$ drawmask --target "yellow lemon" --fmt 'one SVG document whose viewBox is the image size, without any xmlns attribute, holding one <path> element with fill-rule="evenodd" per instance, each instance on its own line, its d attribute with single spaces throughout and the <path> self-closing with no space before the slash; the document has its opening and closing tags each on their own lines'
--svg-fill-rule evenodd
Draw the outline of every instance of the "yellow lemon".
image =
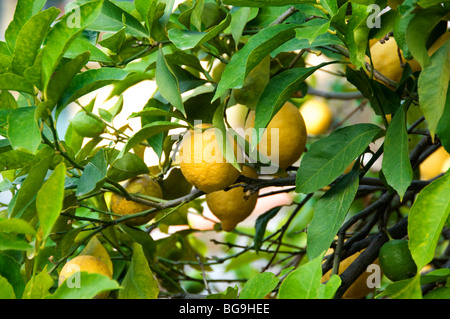
<svg viewBox="0 0 450 319">
<path fill-rule="evenodd" d="M 367 282 L 368 277 L 372 274 L 369 272 L 363 272 L 353 283 L 347 290 L 342 297 L 342 299 L 361 299 L 367 296 L 374 289 L 368 287 Z M 338 275 L 342 274 L 357 258 L 364 250 L 356 253 L 341 261 L 339 267 Z M 332 270 L 330 269 L 322 278 L 321 282 L 325 282 L 330 279 Z M 333 250 L 329 249 L 326 254 L 327 255 L 331 254 Z M 378 257 L 373 263 L 379 265 Z"/>
<path fill-rule="evenodd" d="M 163 196 L 161 188 L 157 182 L 147 175 L 140 175 L 128 181 L 124 187 L 128 193 L 136 193 L 157 198 L 162 198 Z M 110 206 L 113 213 L 123 216 L 138 213 L 152 208 L 152 207 L 133 201 L 129 201 L 124 197 L 115 193 L 111 197 L 111 201 Z M 142 225 L 148 222 L 157 215 L 157 211 L 154 212 L 145 216 L 137 217 L 124 221 L 125 224 L 132 226 Z M 118 216 L 112 216 L 116 219 L 121 218 Z"/>
<path fill-rule="evenodd" d="M 234 229 L 236 225 L 247 218 L 251 214 L 255 207 L 258 199 L 258 192 L 254 193 L 249 196 L 245 193 L 243 187 L 234 187 L 227 191 L 219 191 L 210 193 L 206 195 L 206 201 L 208 206 L 211 211 L 221 222 L 223 230 L 230 231 Z M 245 176 L 253 178 L 257 178 L 258 175 L 254 169 L 248 166 L 244 166 L 241 173 Z"/>
<path fill-rule="evenodd" d="M 325 134 L 329 128 L 333 120 L 333 114 L 328 104 L 324 100 L 315 98 L 306 101 L 301 105 L 300 110 L 306 125 L 306 130 L 308 134 L 313 135 Z"/>
<path fill-rule="evenodd" d="M 63 267 L 59 275 L 58 284 L 59 286 L 68 278 L 72 275 L 78 272 L 82 271 L 90 273 L 96 273 L 104 275 L 112 279 L 112 274 L 110 270 L 107 265 L 98 258 L 88 255 L 82 255 L 74 258 L 67 262 Z M 96 299 L 106 299 L 109 295 L 109 291 L 105 291 L 94 297 Z"/>
<path fill-rule="evenodd" d="M 199 126 L 190 131 L 184 136 L 180 146 L 180 169 L 187 181 L 206 193 L 222 190 L 236 181 L 240 174 L 239 170 L 235 168 L 232 164 L 227 162 L 220 149 L 216 131 L 211 125 L 206 124 L 201 126 L 207 129 L 202 131 Z M 234 154 L 237 155 L 237 143 L 232 143 Z M 224 144 L 223 148 L 226 153 L 226 147 Z M 222 143 L 222 137 L 219 142 Z"/>
<path fill-rule="evenodd" d="M 280 110 L 275 115 L 269 123 L 265 131 L 257 148 L 259 152 L 271 159 L 273 163 L 284 169 L 288 168 L 298 160 L 302 154 L 305 148 L 307 137 L 307 133 L 304 119 L 296 106 L 287 101 Z M 255 111 L 251 110 L 248 115 L 245 126 L 246 132 L 246 137 L 251 143 L 251 138 L 252 134 L 247 134 L 250 129 L 254 127 L 255 117 Z"/>
<path fill-rule="evenodd" d="M 419 64 L 415 59 L 411 60 L 406 60 L 401 52 L 399 57 L 398 46 L 394 38 L 390 37 L 389 40 L 382 43 L 378 41 L 373 44 L 370 49 L 373 65 L 375 69 L 386 77 L 396 82 L 399 82 L 402 76 L 403 68 L 402 64 L 408 62 L 410 65 L 413 72 L 419 71 L 421 69 Z M 370 63 L 370 59 L 366 56 L 366 62 Z"/>
<path fill-rule="evenodd" d="M 424 160 L 419 166 L 420 176 L 422 180 L 428 180 L 433 178 L 442 173 L 446 172 L 448 169 L 448 163 L 450 160 L 450 154 L 446 152 L 446 150 L 442 146 L 439 148 Z"/>
</svg>

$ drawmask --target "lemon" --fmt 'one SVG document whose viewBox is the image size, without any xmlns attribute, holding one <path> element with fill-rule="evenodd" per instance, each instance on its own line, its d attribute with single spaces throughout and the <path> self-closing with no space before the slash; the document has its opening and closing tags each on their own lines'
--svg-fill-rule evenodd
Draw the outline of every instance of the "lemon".
<svg viewBox="0 0 450 319">
<path fill-rule="evenodd" d="M 371 273 L 365 271 L 357 278 L 347 290 L 342 297 L 342 299 L 361 299 L 367 296 L 374 288 L 369 288 L 367 284 L 367 280 Z M 357 258 L 364 250 L 356 253 L 343 260 L 340 261 L 338 275 L 342 274 Z M 331 276 L 332 269 L 330 269 L 322 278 L 321 282 L 325 282 L 329 280 Z M 329 249 L 326 254 L 327 255 L 332 254 L 332 249 Z M 379 260 L 377 258 L 374 262 L 374 264 L 379 264 Z"/>
<path fill-rule="evenodd" d="M 106 126 L 105 123 L 89 115 L 83 111 L 79 111 L 70 122 L 73 128 L 79 136 L 90 137 L 96 137 L 105 131 Z"/>
<path fill-rule="evenodd" d="M 180 147 L 180 169 L 187 181 L 203 192 L 208 193 L 221 190 L 227 187 L 236 181 L 240 174 L 239 170 L 235 168 L 232 164 L 227 162 L 220 149 L 216 136 L 216 130 L 209 124 L 204 124 L 200 127 L 207 128 L 202 132 L 198 126 L 183 137 Z M 237 151 L 237 143 L 234 143 L 233 150 L 236 157 Z"/>
<path fill-rule="evenodd" d="M 128 193 L 137 193 L 157 198 L 162 198 L 163 196 L 161 188 L 158 183 L 147 175 L 140 175 L 128 181 L 124 187 Z M 152 208 L 152 207 L 133 201 L 129 201 L 124 197 L 115 193 L 111 197 L 111 201 L 110 206 L 113 213 L 123 216 L 138 213 Z M 148 222 L 157 215 L 157 211 L 145 216 L 137 217 L 124 221 L 125 224 L 132 226 L 142 225 Z M 121 218 L 118 216 L 112 216 L 116 219 Z"/>
<path fill-rule="evenodd" d="M 72 275 L 78 272 L 82 271 L 90 273 L 96 273 L 104 275 L 112 279 L 112 274 L 110 270 L 106 264 L 99 259 L 93 256 L 87 255 L 82 255 L 74 258 L 67 262 L 63 267 L 59 275 L 58 284 L 59 286 L 68 278 Z M 109 290 L 101 293 L 94 297 L 96 299 L 106 299 L 109 295 Z"/>
<path fill-rule="evenodd" d="M 447 163 L 450 159 L 450 154 L 446 152 L 446 150 L 442 146 L 439 148 L 425 159 L 419 166 L 420 176 L 422 180 L 428 180 L 433 178 L 442 173 L 445 173 L 449 168 Z"/>
<path fill-rule="evenodd" d="M 300 158 L 305 148 L 307 137 L 307 133 L 304 119 L 296 106 L 287 101 L 280 110 L 275 115 L 269 123 L 265 131 L 257 148 L 262 154 L 272 160 L 273 163 L 284 169 L 288 168 Z M 248 115 L 245 126 L 246 132 L 246 138 L 251 142 L 252 134 L 247 134 L 248 130 L 254 127 L 255 117 L 255 111 L 251 110 Z M 278 141 L 272 141 L 272 136 L 278 136 Z M 272 150 L 272 144 L 277 147 Z"/>
<path fill-rule="evenodd" d="M 303 103 L 300 108 L 300 112 L 302 115 L 305 122 L 306 128 L 307 133 L 311 135 L 317 135 L 326 133 L 330 126 L 333 120 L 333 114 L 329 106 L 325 101 L 320 99 L 314 98 L 315 99 L 310 99 Z"/>
<path fill-rule="evenodd" d="M 386 277 L 393 281 L 397 281 L 407 279 L 413 277 L 417 272 L 417 267 L 412 257 L 409 249 L 407 240 L 390 240 L 381 247 L 379 253 L 379 257 L 380 265 Z"/>
<path fill-rule="evenodd" d="M 251 214 L 255 207 L 258 199 L 258 192 L 254 193 L 249 196 L 245 193 L 243 187 L 234 187 L 227 191 L 219 191 L 210 193 L 206 195 L 206 203 L 211 211 L 221 222 L 223 230 L 230 231 L 234 229 L 236 225 L 246 219 Z M 241 173 L 245 176 L 253 178 L 257 178 L 258 175 L 254 169 L 248 166 L 244 166 Z"/>
<path fill-rule="evenodd" d="M 400 81 L 403 73 L 403 69 L 402 64 L 408 62 L 413 72 L 419 71 L 421 69 L 419 63 L 415 59 L 411 60 L 406 60 L 401 53 L 399 57 L 398 46 L 394 38 L 392 36 L 389 40 L 382 43 L 378 41 L 373 44 L 370 49 L 373 65 L 375 69 L 386 77 L 396 82 Z M 366 56 L 366 62 L 370 63 L 370 59 Z M 375 80 L 380 81 L 374 77 Z M 366 71 L 368 74 L 370 72 Z"/>
</svg>

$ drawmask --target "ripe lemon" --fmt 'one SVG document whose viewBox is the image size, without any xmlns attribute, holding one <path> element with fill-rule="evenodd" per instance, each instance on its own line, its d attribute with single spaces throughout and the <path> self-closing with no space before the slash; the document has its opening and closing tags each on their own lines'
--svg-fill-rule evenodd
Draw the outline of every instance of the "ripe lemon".
<svg viewBox="0 0 450 319">
<path fill-rule="evenodd" d="M 93 256 L 87 255 L 82 255 L 74 258 L 67 262 L 63 267 L 59 275 L 58 283 L 59 287 L 69 277 L 77 272 L 82 271 L 90 273 L 96 273 L 104 275 L 112 279 L 112 274 L 110 270 L 106 264 L 99 259 Z M 96 299 L 106 299 L 109 295 L 109 290 L 101 293 L 94 297 Z"/>
<path fill-rule="evenodd" d="M 128 181 L 124 187 L 129 193 L 138 193 L 157 198 L 161 198 L 163 197 L 161 188 L 158 183 L 147 175 L 140 175 Z M 111 202 L 110 206 L 113 213 L 123 216 L 138 213 L 152 208 L 152 207 L 133 201 L 129 201 L 124 197 L 115 193 L 111 197 Z M 146 223 L 156 216 L 157 212 L 155 212 L 144 216 L 138 217 L 127 220 L 124 223 L 131 226 L 138 226 Z M 121 218 L 117 216 L 112 217 L 116 219 Z"/>
<path fill-rule="evenodd" d="M 302 115 L 305 122 L 306 128 L 307 133 L 313 135 L 323 134 L 327 132 L 333 120 L 333 114 L 328 104 L 323 100 L 313 98 L 315 99 L 310 99 L 303 103 L 300 108 L 300 112 Z"/>
<path fill-rule="evenodd" d="M 180 169 L 187 181 L 206 193 L 222 190 L 236 181 L 240 173 L 232 164 L 227 162 L 220 149 L 216 136 L 216 130 L 209 124 L 205 124 L 201 127 L 207 129 L 202 132 L 198 126 L 185 135 L 180 145 Z M 232 143 L 235 156 L 237 155 L 237 143 Z"/>
<path fill-rule="evenodd" d="M 236 187 L 226 191 L 219 191 L 210 193 L 206 195 L 206 201 L 208 206 L 211 211 L 221 222 L 223 230 L 230 231 L 235 228 L 237 224 L 244 220 L 251 214 L 255 207 L 258 199 L 258 192 L 247 197 L 243 187 Z M 244 166 L 241 173 L 245 176 L 253 178 L 257 178 L 258 175 L 254 169 L 248 166 Z"/>
<path fill-rule="evenodd" d="M 347 290 L 342 297 L 342 299 L 361 299 L 367 296 L 374 288 L 369 288 L 367 284 L 367 280 L 371 273 L 367 272 L 363 272 L 353 283 Z M 364 250 L 356 253 L 341 261 L 339 267 L 338 275 L 342 274 L 357 258 Z M 322 278 L 321 282 L 325 282 L 329 280 L 331 276 L 332 269 L 330 269 Z M 327 255 L 332 254 L 332 249 L 329 249 L 326 254 Z M 379 260 L 377 258 L 373 263 L 379 265 Z"/>
<path fill-rule="evenodd" d="M 307 137 L 307 133 L 304 119 L 296 106 L 287 101 L 280 110 L 275 115 L 269 123 L 265 131 L 257 148 L 259 152 L 271 159 L 273 163 L 284 169 L 288 168 L 298 160 L 302 154 L 305 148 Z M 246 137 L 251 143 L 251 138 L 252 134 L 247 134 L 250 129 L 254 127 L 255 117 L 255 111 L 251 110 L 248 115 L 245 126 L 246 132 Z M 278 134 L 278 141 L 272 141 L 272 136 L 276 137 Z M 277 147 L 272 150 L 272 144 Z"/>
<path fill-rule="evenodd" d="M 397 281 L 407 279 L 413 277 L 417 272 L 417 267 L 412 257 L 409 249 L 407 240 L 390 240 L 381 247 L 379 253 L 379 257 L 380 265 L 386 277 L 393 281 Z"/>
<path fill-rule="evenodd" d="M 420 176 L 422 180 L 428 180 L 433 178 L 442 173 L 445 173 L 449 168 L 447 163 L 450 159 L 450 154 L 446 152 L 446 151 L 442 146 L 439 148 L 424 160 L 419 166 Z"/>
<path fill-rule="evenodd" d="M 379 72 L 388 78 L 396 82 L 399 82 L 402 76 L 403 70 L 402 63 L 409 63 L 413 72 L 419 71 L 421 69 L 420 66 L 416 60 L 406 60 L 403 55 L 398 53 L 398 46 L 394 38 L 390 37 L 389 40 L 382 43 L 378 41 L 373 44 L 370 48 L 371 55 L 374 68 Z M 366 56 L 366 62 L 370 63 L 370 59 Z M 375 80 L 380 81 L 374 77 Z M 366 71 L 368 74 L 370 73 Z"/>
<path fill-rule="evenodd" d="M 89 115 L 82 110 L 76 114 L 70 122 L 73 128 L 80 136 L 89 137 L 96 137 L 105 131 L 106 126 L 105 123 Z"/>
</svg>

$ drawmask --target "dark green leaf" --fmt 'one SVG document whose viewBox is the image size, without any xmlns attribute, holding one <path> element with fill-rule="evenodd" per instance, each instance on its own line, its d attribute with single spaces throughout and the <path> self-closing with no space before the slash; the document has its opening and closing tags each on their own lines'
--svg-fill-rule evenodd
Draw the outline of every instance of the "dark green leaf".
<svg viewBox="0 0 450 319">
<path fill-rule="evenodd" d="M 229 5 L 241 7 L 259 7 L 280 6 L 291 5 L 303 3 L 307 3 L 309 0 L 224 0 L 223 2 L 224 4 Z M 313 1 L 309 1 L 310 2 L 311 3 L 315 3 Z"/>
<path fill-rule="evenodd" d="M 361 155 L 370 143 L 375 139 L 379 137 L 382 132 L 381 128 L 372 124 L 361 123 L 341 128 L 333 132 L 328 136 L 321 139 L 313 143 L 303 157 L 296 178 L 296 192 L 306 194 L 314 192 L 318 189 L 328 185 L 336 179 L 351 163 L 356 158 Z"/>
<path fill-rule="evenodd" d="M 242 49 L 233 55 L 229 63 L 225 69 L 220 80 L 213 100 L 215 100 L 221 96 L 227 90 L 231 88 L 241 88 L 248 73 L 265 58 L 268 54 L 279 46 L 295 36 L 295 31 L 296 25 L 280 24 L 265 28 L 251 38 Z"/>
<path fill-rule="evenodd" d="M 107 165 L 104 150 L 100 149 L 94 156 L 90 162 L 86 166 L 79 180 L 77 189 L 76 194 L 78 196 L 84 195 L 100 188 L 102 185 L 107 175 Z"/>
<path fill-rule="evenodd" d="M 447 92 L 446 101 L 444 110 L 441 118 L 438 125 L 436 132 L 440 139 L 443 146 L 449 154 L 450 152 L 450 134 L 447 133 L 450 132 L 450 83 Z"/>
<path fill-rule="evenodd" d="M 258 217 L 255 223 L 255 227 L 254 246 L 255 251 L 258 252 L 261 246 L 268 222 L 280 211 L 281 207 L 281 206 L 270 209 L 266 212 Z"/>
<path fill-rule="evenodd" d="M 359 185 L 359 171 L 355 170 L 345 175 L 334 185 L 318 200 L 312 220 L 308 228 L 307 235 L 307 257 L 311 260 L 327 251 L 341 226 L 354 199 Z"/>
<path fill-rule="evenodd" d="M 140 174 L 148 174 L 149 170 L 145 162 L 141 158 L 136 155 L 132 153 L 126 153 L 123 157 L 113 162 L 108 170 L 107 175 L 110 179 L 118 182 L 134 177 Z"/>
<path fill-rule="evenodd" d="M 21 298 L 25 285 L 23 278 L 21 274 L 21 264 L 12 257 L 6 254 L 0 252 L 0 275 L 4 278 L 10 283 L 13 288 L 16 298 Z"/>
<path fill-rule="evenodd" d="M 401 199 L 409 186 L 413 178 L 413 173 L 409 157 L 408 135 L 406 129 L 406 114 L 401 107 L 394 115 L 387 130 L 384 145 L 384 152 L 382 164 L 382 167 L 384 175 L 388 184 L 397 191 Z"/>
<path fill-rule="evenodd" d="M 110 63 L 113 61 L 105 53 L 90 42 L 87 38 L 83 37 L 77 37 L 70 45 L 62 56 L 65 58 L 73 59 L 81 54 L 86 52 L 90 52 L 90 61 L 98 62 L 103 63 Z"/>
</svg>

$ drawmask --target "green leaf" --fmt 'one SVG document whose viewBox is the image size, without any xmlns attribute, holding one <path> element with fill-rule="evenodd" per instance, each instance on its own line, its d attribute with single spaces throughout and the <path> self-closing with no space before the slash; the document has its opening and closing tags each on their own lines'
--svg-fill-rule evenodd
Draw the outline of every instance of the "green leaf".
<svg viewBox="0 0 450 319">
<path fill-rule="evenodd" d="M 11 142 L 11 146 L 16 150 L 19 149 L 23 149 L 28 151 L 31 153 L 35 153 L 40 145 L 41 139 L 41 133 L 37 124 L 34 117 L 35 109 L 34 107 L 24 107 L 13 110 L 8 117 L 8 127 L 7 132 L 9 141 Z"/>
<path fill-rule="evenodd" d="M 239 299 L 262 299 L 274 289 L 278 285 L 279 280 L 273 273 L 269 272 L 263 272 L 254 277 L 250 278 L 245 284 L 239 296 Z"/>
<path fill-rule="evenodd" d="M 172 70 L 170 68 L 166 61 L 161 48 L 158 52 L 156 70 L 156 83 L 158 87 L 159 91 L 164 98 L 172 104 L 175 108 L 179 110 L 185 115 L 185 112 L 178 81 Z"/>
<path fill-rule="evenodd" d="M 445 280 L 450 277 L 450 269 L 446 268 L 440 268 L 442 269 L 437 269 L 425 274 L 421 276 L 421 283 L 419 284 L 423 285 L 434 282 Z"/>
<path fill-rule="evenodd" d="M 442 145 L 449 154 L 450 152 L 450 134 L 447 133 L 450 131 L 450 83 L 447 89 L 447 93 L 445 105 L 442 115 L 435 133 L 439 136 Z"/>
<path fill-rule="evenodd" d="M 432 290 L 423 296 L 423 299 L 442 299 L 440 300 L 448 299 L 446 300 L 450 299 L 450 288 L 448 287 L 439 287 Z"/>
<path fill-rule="evenodd" d="M 418 269 L 421 269 L 433 259 L 437 243 L 444 225 L 450 213 L 450 174 L 447 174 L 437 179 L 424 188 L 418 195 L 410 211 L 408 221 L 409 248 Z"/>
<path fill-rule="evenodd" d="M 51 110 L 58 102 L 66 91 L 70 85 L 74 76 L 84 67 L 89 60 L 90 52 L 85 52 L 76 57 L 72 60 L 67 63 L 54 74 L 48 85 L 44 94 L 46 101 L 48 101 L 48 108 Z"/>
<path fill-rule="evenodd" d="M 264 235 L 265 234 L 267 225 L 270 220 L 271 219 L 280 211 L 281 207 L 282 206 L 278 206 L 269 210 L 258 217 L 255 222 L 254 248 L 256 252 L 258 252 L 262 244 Z"/>
<path fill-rule="evenodd" d="M 126 39 L 126 28 L 124 27 L 115 33 L 109 36 L 106 36 L 109 34 L 105 34 L 102 39 L 99 43 L 102 47 L 109 49 L 111 52 L 116 53 L 116 54 L 120 52 L 120 49 Z"/>
<path fill-rule="evenodd" d="M 383 132 L 381 128 L 373 124 L 366 123 L 362 123 L 340 128 L 333 132 L 328 136 L 321 139 L 313 143 L 303 157 L 296 178 L 296 192 L 307 194 L 328 185 L 336 179 L 351 163 L 356 158 L 362 154 L 369 144 Z"/>
<path fill-rule="evenodd" d="M 19 75 L 12 73 L 3 73 L 5 74 L 0 74 L 0 90 L 10 90 L 27 93 L 33 95 L 35 94 L 33 85 L 30 84 L 26 79 Z"/>
<path fill-rule="evenodd" d="M 227 15 L 226 19 L 216 26 L 207 32 L 203 32 L 183 30 L 173 28 L 168 31 L 168 36 L 171 41 L 181 50 L 186 50 L 194 48 L 199 46 L 207 42 L 217 36 L 217 35 L 228 27 L 231 21 L 231 15 Z"/>
<path fill-rule="evenodd" d="M 223 73 L 218 85 L 213 101 L 222 96 L 225 91 L 231 88 L 241 88 L 248 73 L 265 58 L 268 54 L 282 44 L 291 39 L 295 36 L 295 31 L 296 25 L 282 24 L 267 27 L 262 30 L 250 38 L 243 48 L 233 55 Z"/>
<path fill-rule="evenodd" d="M 46 238 L 50 233 L 63 207 L 64 193 L 64 186 L 66 170 L 64 162 L 60 162 L 56 167 L 46 182 L 42 186 L 40 190 L 38 191 L 36 199 L 36 207 L 41 227 L 43 231 L 43 237 Z"/>
<path fill-rule="evenodd" d="M 147 31 L 143 25 L 132 15 L 120 7 L 109 0 L 105 0 L 101 9 L 101 11 L 97 18 L 93 22 L 88 25 L 86 29 L 89 30 L 103 32 L 116 32 L 123 28 L 125 20 L 126 33 L 136 37 L 147 37 L 148 35 Z"/>
<path fill-rule="evenodd" d="M 11 202 L 9 207 L 10 211 L 10 217 L 16 217 L 20 216 L 21 212 L 33 202 L 39 189 L 40 189 L 48 170 L 51 162 L 49 157 L 43 159 L 37 163 L 31 168 L 29 173 L 23 182 L 16 196 L 14 201 Z"/>
<path fill-rule="evenodd" d="M 0 299 L 4 300 L 11 299 L 16 299 L 13 288 L 6 278 L 5 278 L 0 275 Z"/>
<path fill-rule="evenodd" d="M 327 251 L 341 226 L 350 207 L 355 197 L 359 184 L 359 170 L 352 171 L 347 174 L 334 185 L 318 200 L 312 220 L 308 228 L 307 235 L 307 257 L 311 260 Z"/>
<path fill-rule="evenodd" d="M 281 284 L 279 290 L 279 299 L 317 299 L 321 290 L 321 285 L 322 271 L 321 267 L 323 255 L 321 255 L 297 268 L 287 275 Z"/>
<path fill-rule="evenodd" d="M 237 286 L 232 287 L 228 286 L 226 290 L 222 292 L 218 293 L 210 294 L 204 299 L 236 299 L 238 296 L 238 292 L 239 290 Z"/>
<path fill-rule="evenodd" d="M 131 262 L 127 272 L 123 280 L 122 285 L 123 289 L 120 290 L 118 295 L 119 299 L 155 299 L 158 297 L 159 291 L 158 283 L 154 277 L 152 272 L 146 259 L 141 245 L 137 243 L 133 243 L 133 253 Z"/>
<path fill-rule="evenodd" d="M 230 5 L 240 7 L 263 7 L 278 6 L 282 6 L 294 4 L 298 4 L 308 2 L 304 0 L 223 0 L 225 1 L 221 1 L 226 5 Z"/>
<path fill-rule="evenodd" d="M 264 132 L 263 128 L 266 128 L 269 122 L 282 107 L 287 100 L 309 76 L 322 67 L 333 62 L 326 62 L 310 68 L 295 68 L 287 70 L 271 78 L 261 95 L 256 106 L 255 117 L 255 129 L 258 134 L 256 139 L 252 139 L 252 145 L 254 149 L 258 143 Z"/>
<path fill-rule="evenodd" d="M 448 86 L 449 81 L 450 83 L 450 59 L 448 58 L 450 55 L 450 41 L 448 41 L 431 56 L 431 63 L 426 66 L 419 75 L 418 86 L 418 90 L 420 101 L 420 107 L 428 124 L 431 136 L 434 138 L 439 122 L 443 114 L 445 108 Z"/>
<path fill-rule="evenodd" d="M 238 45 L 246 24 L 250 20 L 256 16 L 258 12 L 258 8 L 242 7 L 237 10 L 231 13 L 230 31 L 237 48 Z"/>
<path fill-rule="evenodd" d="M 94 191 L 100 188 L 104 182 L 107 176 L 107 164 L 105 154 L 103 148 L 96 153 L 90 162 L 86 165 L 82 175 L 79 180 L 77 189 L 76 194 L 78 196 L 84 195 Z"/>
<path fill-rule="evenodd" d="M 350 61 L 356 66 L 357 70 L 365 64 L 365 54 L 367 45 L 367 41 L 370 29 L 367 24 L 367 17 L 369 13 L 367 6 L 354 3 L 352 3 L 352 18 L 350 19 L 346 28 L 345 36 L 347 41 L 350 55 Z"/>
<path fill-rule="evenodd" d="M 59 13 L 61 11 L 53 7 L 34 15 L 28 22 L 27 21 L 18 35 L 11 62 L 11 70 L 15 73 L 21 75 L 23 74 L 24 70 L 32 66 L 37 56 L 38 52 L 50 26 Z"/>
<path fill-rule="evenodd" d="M 8 281 L 12 287 L 14 291 L 16 298 L 20 299 L 23 293 L 25 285 L 23 278 L 21 274 L 21 264 L 14 259 L 14 258 L 9 255 L 0 252 L 0 275 Z"/>
<path fill-rule="evenodd" d="M 119 182 L 136 176 L 140 174 L 148 174 L 149 170 L 145 162 L 141 158 L 136 155 L 132 153 L 126 153 L 122 158 L 118 159 L 113 162 L 108 170 L 107 175 L 112 180 Z"/>
<path fill-rule="evenodd" d="M 399 281 L 392 283 L 386 287 L 384 291 L 376 296 L 378 297 L 388 296 L 391 299 L 422 299 L 422 293 L 420 285 L 420 276 L 419 274 L 409 279 Z"/>
<path fill-rule="evenodd" d="M 341 280 L 340 276 L 336 275 L 333 274 L 330 278 L 325 285 L 320 285 L 319 295 L 318 299 L 332 299 L 334 296 L 337 290 L 340 286 L 342 281 Z"/>
<path fill-rule="evenodd" d="M 22 219 L 16 218 L 8 219 L 4 218 L 0 218 L 0 232 L 5 233 L 29 234 L 33 235 L 37 232 L 34 229 L 29 223 Z"/>
<path fill-rule="evenodd" d="M 99 69 L 92 69 L 81 73 L 75 76 L 72 81 L 69 87 L 63 95 L 58 104 L 58 108 L 61 108 L 81 97 L 91 92 L 103 87 L 124 79 L 130 72 L 120 69 L 112 68 L 101 68 Z"/>
<path fill-rule="evenodd" d="M 413 178 L 413 172 L 409 157 L 409 153 L 408 138 L 406 124 L 406 113 L 401 107 L 394 115 L 387 130 L 384 145 L 384 153 L 382 163 L 382 169 L 387 182 L 391 187 L 397 191 L 401 199 L 410 185 Z"/>
<path fill-rule="evenodd" d="M 75 274 L 80 276 L 75 280 L 73 280 L 73 283 L 69 284 L 71 277 L 70 277 L 63 283 L 57 288 L 53 295 L 50 295 L 44 298 L 46 299 L 91 299 L 93 298 L 102 292 L 119 289 L 120 287 L 119 283 L 115 280 L 111 279 L 104 275 L 96 273 L 89 273 L 82 271 Z"/>
<path fill-rule="evenodd" d="M 424 70 L 431 62 L 426 45 L 429 36 L 436 25 L 447 16 L 448 18 L 448 11 L 438 5 L 424 10 L 422 10 L 415 14 L 408 25 L 406 33 L 406 41 L 412 55 L 421 66 Z"/>
<path fill-rule="evenodd" d="M 47 264 L 42 271 L 38 274 L 31 277 L 27 284 L 26 284 L 22 299 L 41 299 L 49 295 L 49 289 L 53 287 L 54 281 L 48 273 L 47 268 Z"/>
<path fill-rule="evenodd" d="M 325 19 L 313 19 L 306 22 L 299 26 L 299 27 L 296 31 L 296 38 L 299 39 L 304 39 L 308 40 L 308 44 L 312 44 L 317 37 L 327 32 L 328 29 L 330 25 L 330 21 Z"/>
<path fill-rule="evenodd" d="M 104 0 L 96 0 L 84 4 L 72 12 L 72 11 L 67 12 L 52 28 L 48 34 L 46 39 L 46 43 L 42 50 L 42 79 L 43 85 L 41 86 L 45 89 L 57 66 L 64 53 L 79 33 L 88 25 L 94 21 L 99 14 Z"/>
<path fill-rule="evenodd" d="M 164 121 L 156 121 L 150 123 L 146 125 L 140 130 L 130 138 L 121 151 L 118 157 L 119 158 L 123 157 L 125 153 L 142 141 L 150 138 L 160 133 L 168 131 L 172 129 L 179 128 L 186 128 L 186 126 L 172 122 Z"/>
<path fill-rule="evenodd" d="M 63 55 L 64 58 L 72 59 L 76 57 L 81 54 L 90 51 L 90 61 L 98 62 L 103 63 L 110 63 L 112 62 L 111 58 L 96 46 L 89 41 L 90 40 L 83 36 L 82 37 L 78 37 L 72 42 Z"/>
<path fill-rule="evenodd" d="M 7 251 L 11 250 L 24 251 L 31 250 L 33 247 L 27 242 L 22 238 L 16 235 L 12 234 L 0 233 L 0 251 Z"/>
<path fill-rule="evenodd" d="M 156 244 L 152 237 L 146 232 L 142 230 L 138 229 L 134 227 L 130 227 L 123 224 L 118 225 L 122 231 L 126 234 L 134 241 L 140 245 L 141 245 L 143 250 L 146 257 L 149 262 L 153 260 L 153 256 L 156 250 Z"/>
<path fill-rule="evenodd" d="M 14 18 L 8 26 L 5 32 L 5 36 L 6 42 L 10 52 L 13 53 L 14 49 L 18 36 L 24 25 L 30 20 L 32 16 L 36 15 L 43 7 L 46 1 L 47 0 L 18 0 L 15 9 Z"/>
</svg>

